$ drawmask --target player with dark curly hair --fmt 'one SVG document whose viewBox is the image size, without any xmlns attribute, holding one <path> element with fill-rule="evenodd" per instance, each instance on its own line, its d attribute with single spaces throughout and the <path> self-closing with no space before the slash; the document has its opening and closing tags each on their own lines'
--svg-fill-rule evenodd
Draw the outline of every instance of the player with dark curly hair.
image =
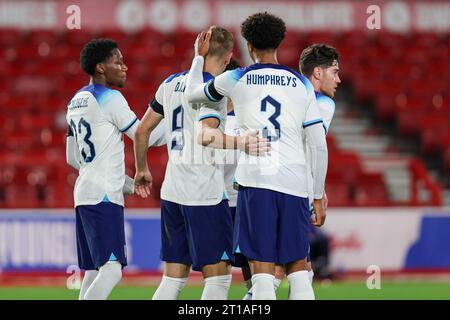
<svg viewBox="0 0 450 320">
<path fill-rule="evenodd" d="M 290 286 L 289 299 L 314 299 L 314 292 L 308 276 L 308 265 L 307 260 L 310 224 L 322 226 L 326 216 L 323 204 L 323 196 L 328 157 L 325 135 L 312 84 L 306 77 L 278 63 L 277 49 L 284 37 L 286 29 L 283 19 L 266 12 L 252 15 L 245 20 L 240 31 L 248 43 L 249 54 L 255 63 L 248 67 L 226 72 L 205 84 L 201 84 L 204 59 L 208 52 L 210 35 L 208 31 L 200 34 L 196 53 L 188 77 L 186 92 L 190 103 L 219 101 L 225 96 L 231 98 L 241 135 L 258 130 L 262 137 L 271 139 L 271 151 L 269 155 L 259 158 L 241 154 L 235 176 L 239 186 L 233 252 L 243 254 L 253 266 L 253 300 L 275 299 L 274 279 L 275 264 L 284 265 Z M 312 151 L 311 158 L 314 181 L 314 196 L 313 207 L 316 214 L 312 222 L 309 208 L 305 144 Z"/>
<path fill-rule="evenodd" d="M 68 104 L 66 117 L 68 126 L 66 149 L 67 163 L 80 172 L 74 188 L 74 199 L 76 215 L 76 230 L 78 261 L 79 266 L 85 273 L 79 295 L 79 299 L 92 300 L 106 299 L 113 288 L 121 279 L 123 267 L 127 265 L 124 226 L 124 194 L 134 194 L 133 179 L 125 175 L 123 134 L 127 135 L 133 140 L 139 121 L 121 93 L 111 87 L 121 87 L 125 86 L 127 67 L 116 42 L 109 39 L 94 39 L 85 45 L 81 52 L 80 61 L 81 68 L 91 77 L 89 84 L 78 90 Z M 161 132 L 152 136 L 149 145 L 162 144 L 162 138 L 155 139 Z"/>
<path fill-rule="evenodd" d="M 276 50 L 284 38 L 286 31 L 286 27 L 284 21 L 277 16 L 266 13 L 257 13 L 247 18 L 241 25 L 241 34 L 254 49 L 259 50 Z"/>
</svg>

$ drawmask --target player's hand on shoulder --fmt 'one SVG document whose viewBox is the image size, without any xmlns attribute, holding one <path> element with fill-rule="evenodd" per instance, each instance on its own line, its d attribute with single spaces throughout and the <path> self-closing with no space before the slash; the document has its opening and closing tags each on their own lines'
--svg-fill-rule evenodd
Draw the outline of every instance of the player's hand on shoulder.
<svg viewBox="0 0 450 320">
<path fill-rule="evenodd" d="M 195 52 L 195 56 L 201 56 L 205 57 L 207 54 L 209 50 L 211 35 L 211 30 L 207 30 L 209 31 L 202 31 L 198 36 L 195 42 L 194 46 Z"/>
<path fill-rule="evenodd" d="M 134 189 L 135 193 L 143 198 L 147 198 L 150 194 L 150 190 L 152 186 L 152 177 L 150 172 L 148 169 L 145 171 L 137 171 L 134 180 Z"/>
<path fill-rule="evenodd" d="M 247 134 L 247 135 L 240 137 L 241 140 L 239 144 L 239 149 L 245 152 L 250 155 L 257 156 L 263 156 L 269 154 L 271 147 L 269 139 L 259 137 L 259 131 L 255 131 Z"/>
<path fill-rule="evenodd" d="M 324 206 L 324 202 L 323 198 L 321 199 L 314 199 L 312 206 L 313 206 L 313 215 L 311 221 L 312 224 L 319 227 L 323 225 L 325 223 L 326 215 L 326 210 Z"/>
</svg>

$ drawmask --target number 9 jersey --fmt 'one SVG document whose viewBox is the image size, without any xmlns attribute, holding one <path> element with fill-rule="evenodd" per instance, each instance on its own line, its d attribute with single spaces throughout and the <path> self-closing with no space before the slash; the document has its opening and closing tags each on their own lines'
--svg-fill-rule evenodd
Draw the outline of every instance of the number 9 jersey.
<svg viewBox="0 0 450 320">
<path fill-rule="evenodd" d="M 110 202 L 124 206 L 123 188 L 125 181 L 124 147 L 123 134 L 138 120 L 135 114 L 130 109 L 126 100 L 120 92 L 98 84 L 92 84 L 84 87 L 78 91 L 70 102 L 67 111 L 68 135 L 74 135 L 79 153 L 80 168 L 74 191 L 75 207 L 82 205 L 93 205 L 103 202 Z"/>
</svg>

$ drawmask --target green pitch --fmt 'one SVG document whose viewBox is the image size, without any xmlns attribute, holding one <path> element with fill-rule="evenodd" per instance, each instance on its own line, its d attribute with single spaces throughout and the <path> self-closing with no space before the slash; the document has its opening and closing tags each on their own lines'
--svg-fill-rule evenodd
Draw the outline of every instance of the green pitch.
<svg viewBox="0 0 450 320">
<path fill-rule="evenodd" d="M 396 299 L 450 299 L 450 283 L 425 281 L 415 282 L 381 282 L 381 289 L 375 289 L 371 290 L 367 289 L 365 282 L 333 282 L 326 285 L 316 284 L 314 287 L 317 300 L 331 300 L 338 299 L 349 300 Z M 57 287 L 0 287 L 0 300 L 11 299 L 17 300 L 28 299 L 57 300 L 76 299 L 78 295 L 78 290 L 69 290 L 65 288 Z M 121 285 L 114 289 L 109 299 L 119 299 L 123 300 L 130 299 L 150 299 L 157 287 L 129 286 Z M 202 287 L 192 285 L 186 287 L 182 292 L 180 298 L 197 300 L 201 297 Z M 246 291 L 244 285 L 235 284 L 230 288 L 229 298 L 232 300 L 238 300 L 242 298 Z M 284 282 L 277 293 L 278 299 L 287 299 L 288 290 L 287 286 Z"/>
</svg>

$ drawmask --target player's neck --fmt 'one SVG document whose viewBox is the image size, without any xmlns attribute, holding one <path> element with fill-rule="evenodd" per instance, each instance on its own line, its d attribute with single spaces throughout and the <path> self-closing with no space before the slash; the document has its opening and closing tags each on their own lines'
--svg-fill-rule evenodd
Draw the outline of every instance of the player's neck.
<svg viewBox="0 0 450 320">
<path fill-rule="evenodd" d="M 276 51 L 270 50 L 258 51 L 260 50 L 255 50 L 253 54 L 253 56 L 255 63 L 266 64 L 279 64 L 277 58 Z"/>
<path fill-rule="evenodd" d="M 221 74 L 224 70 L 223 66 L 220 65 L 216 59 L 206 59 L 205 62 L 203 71 L 209 73 L 215 77 Z"/>
<path fill-rule="evenodd" d="M 96 84 L 102 85 L 109 88 L 110 87 L 107 83 L 105 78 L 100 76 L 94 76 L 96 75 L 92 76 L 91 76 L 89 85 Z"/>
</svg>

